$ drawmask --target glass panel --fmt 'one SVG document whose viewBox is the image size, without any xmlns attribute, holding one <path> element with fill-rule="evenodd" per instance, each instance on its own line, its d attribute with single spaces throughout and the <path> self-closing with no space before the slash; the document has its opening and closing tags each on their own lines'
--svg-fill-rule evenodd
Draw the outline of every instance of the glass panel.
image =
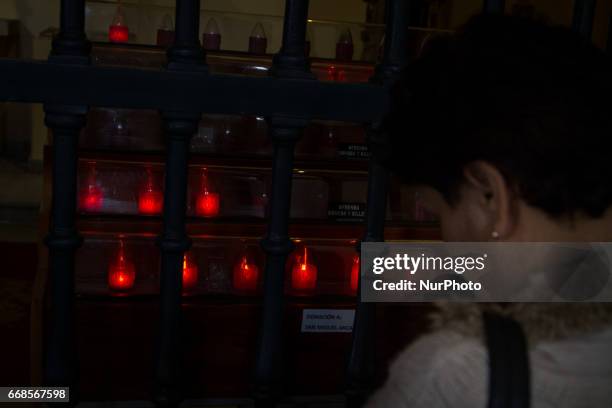
<svg viewBox="0 0 612 408">
<path fill-rule="evenodd" d="M 102 151 L 123 150 L 149 152 L 159 152 L 164 150 L 163 123 L 159 112 L 151 110 L 136 110 L 101 108 L 92 108 L 89 112 L 86 126 L 79 140 L 80 148 L 89 151 Z M 269 136 L 267 122 L 263 116 L 250 116 L 203 114 L 197 132 L 190 141 L 190 148 L 193 153 L 219 156 L 271 158 L 273 149 Z M 335 121 L 314 121 L 304 130 L 304 135 L 297 143 L 295 152 L 297 159 L 320 160 L 365 160 L 369 158 L 369 152 L 365 140 L 365 130 L 362 125 Z"/>
</svg>

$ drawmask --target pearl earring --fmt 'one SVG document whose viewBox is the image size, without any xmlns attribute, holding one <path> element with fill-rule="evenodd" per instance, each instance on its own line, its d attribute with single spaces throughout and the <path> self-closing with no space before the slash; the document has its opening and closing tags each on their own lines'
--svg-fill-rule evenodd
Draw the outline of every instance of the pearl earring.
<svg viewBox="0 0 612 408">
<path fill-rule="evenodd" d="M 499 237 L 499 233 L 496 231 L 492 231 L 491 236 L 494 239 L 498 239 Z"/>
</svg>

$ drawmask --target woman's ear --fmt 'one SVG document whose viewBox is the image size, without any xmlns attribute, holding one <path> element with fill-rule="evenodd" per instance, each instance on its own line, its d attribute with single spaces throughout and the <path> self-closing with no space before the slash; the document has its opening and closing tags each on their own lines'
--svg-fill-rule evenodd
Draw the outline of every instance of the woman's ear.
<svg viewBox="0 0 612 408">
<path fill-rule="evenodd" d="M 502 174 L 496 167 L 485 161 L 474 161 L 465 166 L 464 171 L 464 175 L 466 186 L 471 190 L 473 199 L 476 198 L 476 203 L 488 220 L 487 224 L 490 231 L 486 232 L 494 239 L 502 239 L 511 235 L 516 224 L 516 207 L 515 196 L 511 188 Z"/>
</svg>

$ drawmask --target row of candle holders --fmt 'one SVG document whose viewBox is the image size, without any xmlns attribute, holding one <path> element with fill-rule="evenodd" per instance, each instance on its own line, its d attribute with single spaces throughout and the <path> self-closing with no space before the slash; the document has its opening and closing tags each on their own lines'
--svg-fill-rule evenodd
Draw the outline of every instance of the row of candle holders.
<svg viewBox="0 0 612 408">
<path fill-rule="evenodd" d="M 120 165 L 104 162 L 98 172 L 97 162 L 84 160 L 79 167 L 79 182 L 78 205 L 80 214 L 89 215 L 115 214 L 121 215 L 160 216 L 164 208 L 163 167 L 154 164 Z M 265 217 L 268 201 L 269 175 L 264 171 L 224 168 L 210 169 L 204 166 L 190 169 L 188 192 L 187 213 L 190 217 L 208 218 L 261 219 Z M 356 175 L 340 179 L 337 175 L 324 174 L 296 169 L 292 198 L 291 217 L 298 219 L 313 219 L 349 223 L 362 222 L 367 183 Z M 395 187 L 391 189 L 388 219 L 404 222 L 432 222 L 437 219 L 426 209 L 418 192 Z"/>
<path fill-rule="evenodd" d="M 320 278 L 319 269 L 312 249 L 305 245 L 299 244 L 287 261 L 288 287 L 288 294 L 306 296 L 316 294 Z M 107 278 L 108 289 L 115 295 L 129 295 L 137 283 L 137 272 L 136 267 L 122 238 L 108 265 Z M 235 293 L 247 295 L 254 295 L 260 293 L 263 276 L 263 269 L 261 261 L 257 261 L 252 249 L 245 248 L 233 265 L 231 281 L 232 288 Z M 194 260 L 191 252 L 186 252 L 183 257 L 182 280 L 183 294 L 192 294 L 197 287 L 200 280 L 200 268 Z M 357 290 L 360 270 L 359 256 L 354 254 L 347 271 L 342 274 L 346 277 L 342 292 L 346 294 L 355 295 Z"/>
<path fill-rule="evenodd" d="M 121 6 L 118 6 L 112 22 L 109 27 L 108 36 L 110 42 L 115 43 L 127 43 L 129 40 L 129 28 Z M 222 37 L 217 23 L 214 18 L 210 18 L 206 24 L 202 38 L 202 45 L 204 49 L 211 51 L 215 51 L 220 49 Z M 267 36 L 261 23 L 257 22 L 254 27 L 248 39 L 248 47 L 249 53 L 260 55 L 266 54 L 267 50 Z M 350 29 L 346 28 L 340 34 L 336 44 L 336 59 L 343 61 L 352 61 L 354 50 L 352 35 Z M 167 47 L 173 43 L 175 35 L 172 17 L 167 13 L 162 20 L 162 24 L 157 31 L 156 42 L 158 46 Z M 305 54 L 310 55 L 310 42 L 308 30 L 305 47 Z"/>
<path fill-rule="evenodd" d="M 163 192 L 159 182 L 157 182 L 151 167 L 146 167 L 146 181 L 138 194 L 138 214 L 152 216 L 161 214 L 163 209 Z M 88 167 L 85 186 L 80 189 L 78 204 L 80 210 L 89 213 L 96 213 L 102 210 L 105 198 L 104 193 L 97 179 L 96 162 L 89 162 Z M 215 217 L 219 214 L 220 206 L 220 195 L 214 191 L 209 181 L 207 168 L 201 168 L 200 188 L 195 199 L 195 215 L 202 217 Z"/>
</svg>

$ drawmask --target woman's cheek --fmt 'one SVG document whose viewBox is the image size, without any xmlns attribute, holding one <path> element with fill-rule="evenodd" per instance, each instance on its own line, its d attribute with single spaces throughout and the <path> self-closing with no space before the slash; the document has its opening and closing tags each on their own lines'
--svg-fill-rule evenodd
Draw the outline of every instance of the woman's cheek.
<svg viewBox="0 0 612 408">
<path fill-rule="evenodd" d="M 452 242 L 479 242 L 488 241 L 490 237 L 486 232 L 487 221 L 478 208 L 467 205 L 461 205 L 454 208 L 446 209 L 440 213 L 440 221 L 442 240 Z"/>
</svg>

